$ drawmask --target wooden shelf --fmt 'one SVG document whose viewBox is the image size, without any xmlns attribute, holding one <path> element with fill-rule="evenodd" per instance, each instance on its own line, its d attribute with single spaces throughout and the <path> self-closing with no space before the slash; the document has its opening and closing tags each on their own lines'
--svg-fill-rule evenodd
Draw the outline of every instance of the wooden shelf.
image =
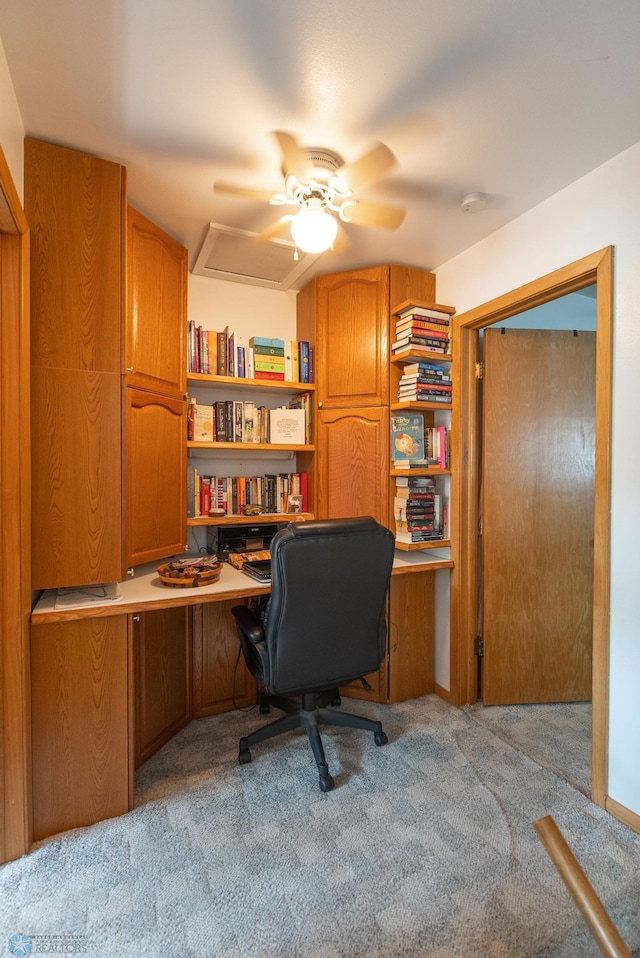
<svg viewBox="0 0 640 958">
<path fill-rule="evenodd" d="M 421 469 L 416 469 L 396 470 L 392 468 L 390 471 L 390 476 L 394 478 L 408 476 L 430 476 L 434 477 L 451 475 L 451 469 L 445 469 L 435 466 L 428 466 Z"/>
<path fill-rule="evenodd" d="M 315 446 L 308 444 L 292 444 L 258 443 L 222 442 L 203 442 L 187 440 L 187 449 L 207 449 L 213 451 L 276 451 L 311 452 L 315 452 Z"/>
<path fill-rule="evenodd" d="M 411 309 L 420 310 L 418 309 L 432 310 L 447 314 L 450 316 L 455 315 L 456 309 L 450 306 L 442 305 L 411 299 L 402 302 L 391 310 L 391 315 L 394 316 Z"/>
<path fill-rule="evenodd" d="M 412 544 L 395 541 L 395 549 L 402 551 L 420 551 L 439 548 L 449 548 L 452 542 L 448 539 L 444 539 L 442 540 L 434 540 L 427 542 L 413 543 Z"/>
<path fill-rule="evenodd" d="M 312 520 L 315 516 L 311 513 L 307 512 L 306 513 L 264 514 L 259 514 L 255 516 L 234 515 L 230 516 L 204 516 L 187 518 L 187 526 L 204 526 L 215 525 L 226 526 L 245 525 L 253 523 L 260 524 L 273 524 L 281 522 Z"/>
<path fill-rule="evenodd" d="M 268 390 L 277 389 L 300 393 L 315 391 L 315 384 L 309 383 L 264 380 L 204 374 L 187 372 L 187 382 L 203 385 L 212 385 L 236 388 L 256 388 Z"/>
<path fill-rule="evenodd" d="M 398 352 L 392 353 L 391 360 L 392 363 L 403 364 L 426 359 L 432 362 L 437 363 L 441 362 L 448 363 L 452 362 L 452 354 L 448 353 L 446 354 L 435 352 L 419 346 L 413 345 L 404 350 Z"/>
<path fill-rule="evenodd" d="M 390 411 L 416 410 L 421 411 L 425 409 L 434 410 L 440 409 L 445 410 L 452 410 L 452 403 L 446 403 L 422 401 L 408 401 L 406 402 L 395 403 L 390 405 Z"/>
</svg>

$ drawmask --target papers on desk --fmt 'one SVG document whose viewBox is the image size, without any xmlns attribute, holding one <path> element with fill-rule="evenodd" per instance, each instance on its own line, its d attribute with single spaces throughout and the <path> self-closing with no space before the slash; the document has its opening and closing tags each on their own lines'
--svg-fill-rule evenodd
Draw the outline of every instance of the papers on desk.
<svg viewBox="0 0 640 958">
<path fill-rule="evenodd" d="M 58 589 L 54 609 L 59 610 L 87 607 L 121 601 L 123 598 L 117 582 L 107 583 Z"/>
</svg>

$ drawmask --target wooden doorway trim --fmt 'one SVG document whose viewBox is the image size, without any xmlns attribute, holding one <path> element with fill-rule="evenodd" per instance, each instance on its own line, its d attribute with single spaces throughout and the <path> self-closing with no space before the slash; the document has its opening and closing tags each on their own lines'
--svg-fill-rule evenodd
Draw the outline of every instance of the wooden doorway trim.
<svg viewBox="0 0 640 958">
<path fill-rule="evenodd" d="M 0 863 L 17 858 L 29 850 L 32 838 L 31 811 L 30 666 L 29 647 L 31 600 L 30 577 L 30 430 L 29 277 L 29 227 L 4 156 L 0 148 L 0 569 L 0 700 L 2 704 L 0 715 Z"/>
<path fill-rule="evenodd" d="M 476 392 L 475 365 L 478 358 L 478 330 L 591 285 L 596 284 L 596 382 L 593 631 L 592 766 L 591 798 L 604 808 L 607 787 L 608 681 L 610 584 L 611 406 L 613 247 L 608 247 L 454 318 L 455 347 L 452 374 L 456 383 L 452 413 L 452 444 L 456 468 L 451 483 L 452 557 L 454 564 L 451 574 L 451 678 L 450 701 L 459 706 L 477 699 L 477 671 L 474 650 L 478 614 L 477 581 L 478 566 L 477 545 L 479 477 L 478 472 L 478 406 Z"/>
</svg>

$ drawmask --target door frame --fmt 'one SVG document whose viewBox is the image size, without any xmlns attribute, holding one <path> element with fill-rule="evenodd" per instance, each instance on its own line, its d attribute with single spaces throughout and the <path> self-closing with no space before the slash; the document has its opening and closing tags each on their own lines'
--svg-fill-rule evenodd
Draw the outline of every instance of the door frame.
<svg viewBox="0 0 640 958">
<path fill-rule="evenodd" d="M 17 858 L 28 851 L 32 843 L 31 790 L 30 659 L 29 653 L 31 600 L 30 575 L 30 408 L 29 295 L 29 227 L 4 155 L 0 147 L 0 555 L 3 573 L 0 583 L 0 748 L 0 863 Z"/>
<path fill-rule="evenodd" d="M 451 426 L 453 455 L 456 466 L 451 482 L 451 508 L 452 542 L 450 654 L 450 702 L 458 707 L 477 699 L 477 665 L 474 644 L 477 633 L 478 598 L 477 593 L 478 560 L 477 549 L 479 475 L 478 436 L 479 405 L 477 396 L 476 367 L 478 360 L 478 330 L 594 284 L 596 288 L 596 395 L 595 427 L 593 639 L 591 799 L 604 808 L 607 790 L 610 568 L 611 424 L 612 399 L 611 386 L 613 315 L 613 249 L 611 245 L 458 316 L 453 318 L 455 347 L 452 365 L 452 378 L 457 387 L 454 391 Z"/>
</svg>

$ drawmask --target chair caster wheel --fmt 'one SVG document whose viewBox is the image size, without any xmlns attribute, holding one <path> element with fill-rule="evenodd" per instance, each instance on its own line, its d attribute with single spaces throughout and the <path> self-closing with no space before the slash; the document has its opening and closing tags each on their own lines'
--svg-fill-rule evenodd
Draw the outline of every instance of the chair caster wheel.
<svg viewBox="0 0 640 958">
<path fill-rule="evenodd" d="M 330 774 L 325 775 L 321 775 L 319 778 L 319 782 L 320 790 L 325 793 L 333 790 L 335 786 L 335 782 L 333 778 Z"/>
<path fill-rule="evenodd" d="M 259 714 L 270 714 L 270 706 L 269 701 L 266 695 L 262 694 L 259 701 Z"/>
<path fill-rule="evenodd" d="M 246 740 L 241 740 L 239 750 L 238 757 L 238 761 L 240 765 L 248 764 L 252 761 L 251 753 L 246 743 Z"/>
<path fill-rule="evenodd" d="M 374 741 L 377 746 L 382 746 L 388 744 L 388 737 L 383 731 L 374 733 Z"/>
</svg>

